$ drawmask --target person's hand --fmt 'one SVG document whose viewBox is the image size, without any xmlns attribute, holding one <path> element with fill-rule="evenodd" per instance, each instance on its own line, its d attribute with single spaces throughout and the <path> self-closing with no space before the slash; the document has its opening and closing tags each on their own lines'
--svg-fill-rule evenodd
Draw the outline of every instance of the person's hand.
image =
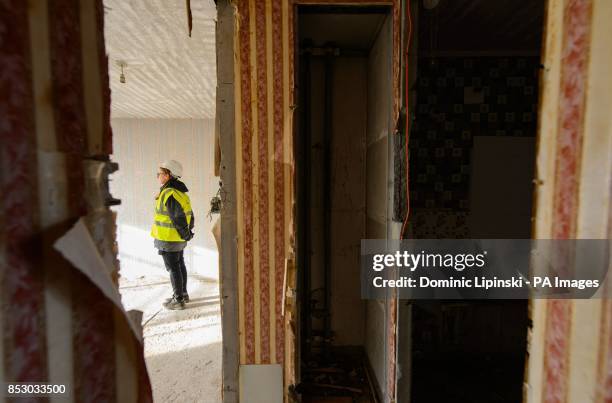
<svg viewBox="0 0 612 403">
<path fill-rule="evenodd" d="M 190 231 L 190 233 L 188 237 L 189 238 L 185 240 L 188 241 L 189 241 L 193 239 L 194 235 L 194 233 Z"/>
</svg>

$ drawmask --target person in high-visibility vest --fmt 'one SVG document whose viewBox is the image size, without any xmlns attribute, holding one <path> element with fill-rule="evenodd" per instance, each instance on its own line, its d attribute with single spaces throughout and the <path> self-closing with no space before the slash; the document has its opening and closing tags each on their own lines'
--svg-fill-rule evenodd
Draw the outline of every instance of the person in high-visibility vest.
<svg viewBox="0 0 612 403">
<path fill-rule="evenodd" d="M 180 179 L 183 169 L 181 164 L 173 159 L 160 164 L 157 175 L 161 188 L 155 199 L 155 211 L 151 235 L 154 239 L 154 245 L 163 259 L 166 269 L 169 273 L 173 291 L 173 295 L 163 303 L 164 307 L 171 310 L 184 309 L 185 303 L 189 301 L 189 296 L 187 290 L 187 272 L 184 260 L 183 253 L 188 241 L 193 239 L 194 217 L 186 185 Z"/>
</svg>

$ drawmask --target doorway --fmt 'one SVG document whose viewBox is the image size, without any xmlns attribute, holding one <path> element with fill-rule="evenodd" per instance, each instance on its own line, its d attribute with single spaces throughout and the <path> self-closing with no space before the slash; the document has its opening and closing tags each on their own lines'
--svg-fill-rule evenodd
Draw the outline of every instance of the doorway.
<svg viewBox="0 0 612 403">
<path fill-rule="evenodd" d="M 367 238 L 387 238 L 387 228 L 393 225 L 388 218 L 388 170 L 392 131 L 392 20 L 389 7 L 337 6 L 298 6 L 297 14 L 296 80 L 298 87 L 297 123 L 295 133 L 298 267 L 302 268 L 299 283 L 300 330 L 299 335 L 299 383 L 296 389 L 305 402 L 318 402 L 333 398 L 339 401 L 376 402 L 383 398 L 385 379 L 386 352 L 384 323 L 387 312 L 383 301 L 366 301 L 361 299 L 359 262 L 361 240 Z"/>
<path fill-rule="evenodd" d="M 415 7 L 417 24 L 412 49 L 415 53 L 416 73 L 411 88 L 413 96 L 413 122 L 410 138 L 410 201 L 411 209 L 409 237 L 426 239 L 481 238 L 526 239 L 531 237 L 534 170 L 542 32 L 544 21 L 544 2 L 521 1 L 517 2 L 465 1 L 452 2 L 418 2 Z M 409 368 L 409 380 L 398 379 L 398 402 L 517 402 L 522 400 L 524 372 L 527 352 L 528 302 L 524 300 L 428 301 L 400 301 L 400 334 L 410 334 L 409 341 L 400 337 L 400 367 Z"/>
<path fill-rule="evenodd" d="M 215 56 L 215 30 L 216 8 L 213 1 L 191 2 L 191 35 L 186 17 L 187 13 L 185 1 L 129 1 L 105 0 L 105 35 L 111 92 L 111 124 L 113 131 L 113 159 L 121 169 L 111 177 L 111 191 L 122 203 L 114 209 L 117 215 L 117 244 L 120 263 L 119 289 L 125 308 L 142 311 L 145 361 L 151 382 L 154 401 L 201 401 L 216 402 L 221 400 L 221 328 L 217 245 L 212 231 L 218 215 L 208 216 L 210 200 L 219 190 L 219 180 L 214 172 L 216 75 Z M 183 251 L 187 274 L 187 291 L 189 298 L 184 310 L 166 310 L 162 305 L 173 293 L 169 275 L 151 237 L 155 197 L 160 188 L 156 175 L 161 162 L 176 159 L 182 166 L 181 181 L 187 186 L 195 219 L 194 236 Z"/>
</svg>

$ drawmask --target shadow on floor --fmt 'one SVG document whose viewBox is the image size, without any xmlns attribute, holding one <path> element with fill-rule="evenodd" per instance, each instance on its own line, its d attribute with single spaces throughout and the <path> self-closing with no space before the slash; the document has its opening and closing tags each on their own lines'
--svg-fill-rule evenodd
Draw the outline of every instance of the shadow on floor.
<svg viewBox="0 0 612 403">
<path fill-rule="evenodd" d="M 221 341 L 180 351 L 173 351 L 163 354 L 148 356 L 146 360 L 153 389 L 154 402 L 193 402 L 216 403 L 221 401 L 221 362 L 220 358 L 221 350 Z"/>
</svg>

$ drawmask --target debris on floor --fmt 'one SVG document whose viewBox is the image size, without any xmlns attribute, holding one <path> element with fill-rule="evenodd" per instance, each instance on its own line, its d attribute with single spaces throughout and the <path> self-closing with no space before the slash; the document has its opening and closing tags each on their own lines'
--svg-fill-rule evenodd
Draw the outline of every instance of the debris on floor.
<svg viewBox="0 0 612 403">
<path fill-rule="evenodd" d="M 365 359 L 364 353 L 359 349 L 342 348 L 333 350 L 325 361 L 321 356 L 312 357 L 302 369 L 302 381 L 296 388 L 296 392 L 301 394 L 305 403 L 377 403 L 376 395 L 371 384 Z"/>
</svg>

